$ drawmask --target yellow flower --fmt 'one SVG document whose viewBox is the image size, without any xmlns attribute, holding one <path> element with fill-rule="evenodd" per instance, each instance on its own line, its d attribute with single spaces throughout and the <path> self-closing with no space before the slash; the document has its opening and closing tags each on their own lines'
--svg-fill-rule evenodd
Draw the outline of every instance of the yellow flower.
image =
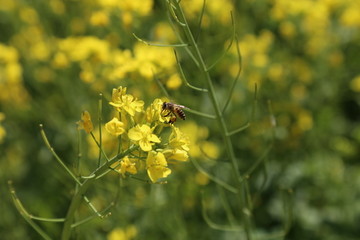
<svg viewBox="0 0 360 240">
<path fill-rule="evenodd" d="M 141 149 L 144 151 L 148 151 L 152 150 L 152 145 L 155 143 L 160 143 L 160 139 L 154 134 L 152 134 L 153 129 L 151 129 L 148 125 L 142 124 L 144 125 L 138 125 L 133 128 L 129 130 L 128 135 L 129 138 L 139 144 Z"/>
<path fill-rule="evenodd" d="M 105 128 L 111 135 L 118 136 L 124 133 L 124 123 L 120 121 L 115 117 L 112 120 L 105 124 Z"/>
<path fill-rule="evenodd" d="M 170 160 L 183 161 L 187 161 L 189 156 L 188 155 L 187 151 L 176 148 L 174 149 L 165 149 L 163 152 L 163 153 L 166 158 L 166 159 Z"/>
<path fill-rule="evenodd" d="M 90 18 L 90 23 L 94 26 L 107 26 L 109 23 L 109 19 L 107 13 L 103 11 L 97 11 L 92 14 Z"/>
<path fill-rule="evenodd" d="M 344 26 L 355 27 L 359 27 L 360 25 L 360 18 L 359 14 L 360 6 L 358 3 L 356 7 L 355 4 L 350 4 L 343 12 L 340 18 L 340 24 L 341 22 Z"/>
<path fill-rule="evenodd" d="M 130 158 L 126 156 L 121 160 L 120 165 L 117 169 L 120 173 L 124 175 L 127 172 L 131 174 L 136 174 L 137 172 L 136 164 L 135 159 L 130 159 Z"/>
<path fill-rule="evenodd" d="M 100 39 L 92 36 L 86 36 L 82 37 L 70 37 L 63 39 L 59 39 L 58 45 L 59 51 L 64 52 L 68 56 L 69 60 L 79 62 L 86 60 L 90 60 L 97 63 L 105 63 L 109 61 L 111 56 L 112 51 L 109 42 Z"/>
<path fill-rule="evenodd" d="M 181 132 L 179 128 L 173 126 L 172 128 L 172 132 L 169 137 L 169 147 L 175 149 L 177 148 L 181 150 L 189 151 L 189 140 L 185 134 Z"/>
<path fill-rule="evenodd" d="M 351 90 L 355 91 L 356 92 L 360 92 L 360 75 L 357 76 L 351 80 L 350 85 Z"/>
<path fill-rule="evenodd" d="M 125 228 L 120 228 L 118 227 L 114 229 L 108 234 L 107 239 L 108 240 L 130 240 L 135 239 L 136 235 L 137 237 L 138 232 L 137 227 L 136 229 L 135 225 L 130 225 Z"/>
<path fill-rule="evenodd" d="M 185 134 L 181 132 L 179 128 L 175 127 L 172 127 L 172 132 L 169 137 L 169 143 L 168 148 L 166 148 L 163 152 L 163 153 L 166 157 L 166 159 L 170 160 L 183 161 L 187 161 L 189 156 L 188 157 L 189 145 L 189 140 L 185 135 Z"/>
<path fill-rule="evenodd" d="M 137 112 L 141 112 L 143 109 L 144 102 L 140 100 L 138 100 L 131 95 L 130 94 L 126 94 L 126 87 L 124 88 L 120 87 L 117 89 L 113 89 L 112 98 L 112 102 L 110 102 L 110 105 L 114 106 L 117 110 L 117 111 L 122 112 L 120 111 L 124 110 L 132 116 L 134 116 L 136 111 Z"/>
<path fill-rule="evenodd" d="M 219 149 L 218 145 L 213 142 L 209 141 L 203 141 L 197 144 L 201 146 L 200 147 L 201 151 L 208 157 L 212 159 L 217 159 L 219 156 Z"/>
<path fill-rule="evenodd" d="M 168 80 L 167 79 L 166 85 L 168 89 L 172 89 L 173 90 L 177 89 L 181 86 L 182 82 L 182 81 L 179 75 L 177 74 L 173 74 L 173 76 L 172 74 Z"/>
<path fill-rule="evenodd" d="M 146 110 L 146 118 L 147 122 L 151 123 L 157 121 L 163 122 L 167 121 L 166 117 L 163 117 L 162 113 L 161 115 L 163 101 L 162 100 L 157 98 L 153 102 Z"/>
<path fill-rule="evenodd" d="M 164 154 L 160 152 L 150 151 L 148 154 L 146 161 L 147 168 L 147 172 L 149 177 L 153 183 L 157 181 L 158 179 L 167 177 L 170 173 L 171 175 L 171 170 L 167 167 L 167 163 Z"/>
<path fill-rule="evenodd" d="M 56 68 L 64 68 L 68 66 L 69 65 L 69 61 L 67 55 L 62 52 L 57 52 L 53 58 L 52 63 L 52 65 Z"/>
<path fill-rule="evenodd" d="M 81 120 L 77 122 L 78 125 L 78 129 L 83 129 L 88 133 L 90 133 L 93 129 L 93 123 L 92 125 L 91 117 L 88 111 L 84 111 L 81 116 Z"/>
</svg>

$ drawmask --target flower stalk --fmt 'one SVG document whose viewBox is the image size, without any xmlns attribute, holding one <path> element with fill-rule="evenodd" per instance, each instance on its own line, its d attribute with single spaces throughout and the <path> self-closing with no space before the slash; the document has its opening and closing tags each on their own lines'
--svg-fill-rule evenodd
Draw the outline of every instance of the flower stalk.
<svg viewBox="0 0 360 240">
<path fill-rule="evenodd" d="M 171 5 L 175 6 L 171 9 L 176 9 L 177 20 L 185 24 L 181 24 L 181 25 L 187 38 L 188 42 L 192 49 L 193 55 L 199 64 L 199 70 L 201 74 L 204 78 L 207 86 L 208 91 L 208 95 L 211 101 L 215 114 L 218 125 L 220 127 L 222 136 L 227 154 L 231 162 L 232 166 L 233 173 L 236 179 L 236 184 L 238 191 L 240 195 L 241 205 L 243 206 L 242 213 L 243 218 L 246 237 L 248 240 L 252 240 L 251 233 L 251 218 L 250 211 L 246 197 L 246 192 L 243 179 L 239 171 L 238 163 L 236 158 L 225 120 L 223 116 L 223 112 L 217 99 L 215 93 L 215 91 L 212 80 L 205 62 L 193 35 L 179 1 L 174 1 L 169 1 Z"/>
<path fill-rule="evenodd" d="M 92 186 L 97 179 L 98 181 L 97 177 L 103 175 L 109 169 L 111 165 L 115 163 L 120 159 L 128 155 L 132 152 L 136 150 L 139 146 L 134 145 L 130 147 L 130 148 L 123 152 L 115 156 L 107 162 L 97 169 L 90 175 L 92 175 L 96 176 L 93 178 L 85 179 L 85 180 L 78 189 L 78 190 L 74 195 L 72 199 L 68 210 L 66 215 L 64 224 L 62 232 L 61 240 L 66 240 L 70 239 L 72 226 L 71 228 L 71 226 L 73 223 L 75 215 L 75 211 L 78 209 L 80 204 L 81 204 L 83 197 L 90 186 Z"/>
</svg>

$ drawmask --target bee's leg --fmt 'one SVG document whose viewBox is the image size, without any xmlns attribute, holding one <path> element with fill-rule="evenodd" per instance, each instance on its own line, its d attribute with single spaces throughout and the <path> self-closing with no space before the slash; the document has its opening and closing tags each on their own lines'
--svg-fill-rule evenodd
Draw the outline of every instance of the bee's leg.
<svg viewBox="0 0 360 240">
<path fill-rule="evenodd" d="M 176 116 L 172 116 L 168 122 L 170 124 L 174 124 L 176 122 L 177 118 Z"/>
<path fill-rule="evenodd" d="M 171 114 L 173 113 L 170 111 L 165 115 L 162 117 L 167 117 Z"/>
</svg>

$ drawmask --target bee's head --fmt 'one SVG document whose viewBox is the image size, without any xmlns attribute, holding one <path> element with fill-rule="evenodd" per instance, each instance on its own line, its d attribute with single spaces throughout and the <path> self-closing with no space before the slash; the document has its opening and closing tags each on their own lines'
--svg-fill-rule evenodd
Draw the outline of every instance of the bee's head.
<svg viewBox="0 0 360 240">
<path fill-rule="evenodd" d="M 163 110 L 167 108 L 167 102 L 163 102 L 162 106 L 162 110 Z"/>
</svg>

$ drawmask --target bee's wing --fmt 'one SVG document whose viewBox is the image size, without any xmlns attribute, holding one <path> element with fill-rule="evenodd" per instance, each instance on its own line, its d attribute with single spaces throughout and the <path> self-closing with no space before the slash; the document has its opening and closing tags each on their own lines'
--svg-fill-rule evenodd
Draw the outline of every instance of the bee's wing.
<svg viewBox="0 0 360 240">
<path fill-rule="evenodd" d="M 183 109 L 190 109 L 182 105 L 175 104 L 176 106 L 177 107 Z"/>
</svg>

